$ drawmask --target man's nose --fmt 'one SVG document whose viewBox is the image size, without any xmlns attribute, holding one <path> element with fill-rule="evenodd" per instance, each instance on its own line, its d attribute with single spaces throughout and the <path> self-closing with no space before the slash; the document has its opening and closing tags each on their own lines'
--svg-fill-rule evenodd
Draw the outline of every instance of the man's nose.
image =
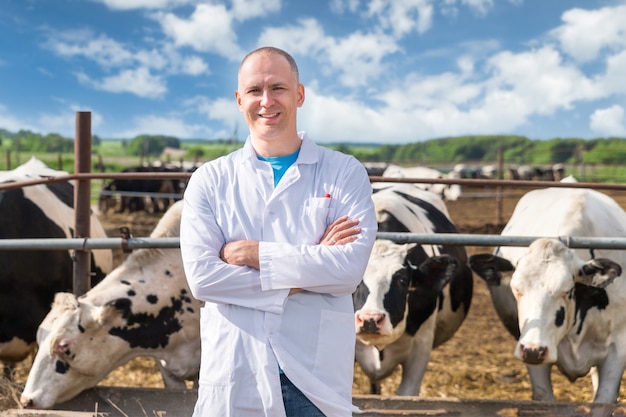
<svg viewBox="0 0 626 417">
<path fill-rule="evenodd" d="M 261 106 L 266 107 L 270 106 L 273 102 L 274 101 L 272 92 L 268 89 L 264 89 L 266 90 L 263 90 L 261 101 Z"/>
</svg>

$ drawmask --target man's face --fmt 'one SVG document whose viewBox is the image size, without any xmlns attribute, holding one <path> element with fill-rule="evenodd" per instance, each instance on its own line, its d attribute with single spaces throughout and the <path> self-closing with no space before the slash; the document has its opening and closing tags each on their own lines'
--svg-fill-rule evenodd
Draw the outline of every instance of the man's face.
<svg viewBox="0 0 626 417">
<path fill-rule="evenodd" d="M 283 56 L 275 54 L 257 54 L 249 57 L 244 63 L 239 72 L 238 90 L 235 94 L 239 108 L 243 114 L 248 125 L 253 138 L 264 140 L 277 140 L 297 133 L 296 118 L 297 108 L 304 103 L 304 87 L 297 82 L 288 62 Z"/>
</svg>

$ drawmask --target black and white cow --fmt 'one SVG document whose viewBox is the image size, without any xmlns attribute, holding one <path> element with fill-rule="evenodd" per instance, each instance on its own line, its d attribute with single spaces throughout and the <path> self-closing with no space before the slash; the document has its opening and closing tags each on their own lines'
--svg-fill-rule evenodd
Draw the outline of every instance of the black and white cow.
<svg viewBox="0 0 626 417">
<path fill-rule="evenodd" d="M 380 393 L 380 381 L 390 375 L 399 364 L 403 367 L 402 379 L 396 395 L 419 395 L 420 387 L 432 349 L 451 338 L 463 322 L 469 310 L 472 294 L 473 280 L 472 273 L 467 264 L 466 252 L 462 246 L 403 244 L 398 244 L 388 240 L 376 239 L 363 280 L 353 295 L 357 338 L 356 347 L 356 360 L 370 380 L 373 393 Z M 458 233 L 441 198 L 437 195 L 409 184 L 386 184 L 373 184 L 374 190 L 373 198 L 380 232 L 443 233 Z"/>
<path fill-rule="evenodd" d="M 112 180 L 104 185 L 98 203 L 101 212 L 106 213 L 110 208 L 114 207 L 117 213 L 142 211 L 153 212 L 165 212 L 173 202 L 180 198 L 172 196 L 182 195 L 185 184 L 185 181 L 177 179 L 140 179 L 126 178 Z M 121 173 L 145 173 L 180 172 L 181 168 L 169 165 L 157 165 L 149 166 L 140 165 L 123 169 Z M 149 193 L 153 196 L 137 195 L 131 195 L 135 193 Z M 114 193 L 121 193 L 118 199 Z M 161 193 L 164 197 L 156 196 Z"/>
<path fill-rule="evenodd" d="M 78 298 L 68 293 L 57 293 L 52 309 L 39 327 L 37 338 L 40 347 L 29 374 L 21 399 L 23 406 L 30 408 L 47 408 L 70 399 L 101 381 L 112 370 L 138 356 L 152 356 L 157 360 L 166 388 L 185 388 L 185 380 L 197 380 L 200 362 L 200 348 L 199 325 L 200 303 L 191 296 L 184 274 L 180 249 L 141 249 L 134 252 L 90 291 Z M 152 232 L 151 237 L 179 237 L 183 201 L 178 201 L 166 212 Z"/>
<path fill-rule="evenodd" d="M 27 357 L 35 349 L 37 328 L 49 310 L 56 292 L 73 290 L 73 264 L 71 251 L 47 250 L 1 250 L 0 255 L 0 360 L 9 368 Z M 71 182 L 51 182 L 21 188 L 0 190 L 0 239 L 35 238 L 74 238 L 74 190 Z M 0 183 L 17 182 L 66 175 L 66 172 L 53 170 L 34 158 L 13 170 L 0 172 Z M 112 250 L 96 250 L 91 254 L 92 285 L 101 280 L 112 268 Z M 105 231 L 96 216 L 91 214 L 90 233 L 92 237 L 106 238 Z"/>
<path fill-rule="evenodd" d="M 422 166 L 406 167 L 402 167 L 391 164 L 386 168 L 382 174 L 383 177 L 398 178 L 415 178 L 436 179 L 459 178 L 454 171 L 446 174 L 436 169 Z M 462 193 L 460 185 L 456 184 L 451 184 L 435 183 L 431 184 L 427 183 L 413 183 L 413 185 L 441 196 L 444 200 L 455 201 L 459 198 Z"/>
<path fill-rule="evenodd" d="M 626 321 L 623 316 L 626 303 L 626 280 L 617 278 L 626 264 L 626 252 L 622 250 L 596 249 L 570 249 L 559 240 L 549 237 L 561 237 L 565 242 L 567 237 L 626 237 L 626 214 L 616 202 L 605 194 L 589 189 L 547 188 L 528 192 L 520 199 L 502 235 L 511 236 L 543 236 L 528 247 L 499 247 L 494 254 L 477 254 L 469 259 L 473 270 L 487 282 L 496 311 L 505 326 L 518 340 L 513 354 L 527 364 L 532 386 L 532 399 L 555 401 L 550 378 L 552 364 L 556 364 L 562 373 L 572 381 L 591 372 L 594 389 L 594 401 L 611 403 L 616 401 L 622 375 L 626 365 Z"/>
</svg>

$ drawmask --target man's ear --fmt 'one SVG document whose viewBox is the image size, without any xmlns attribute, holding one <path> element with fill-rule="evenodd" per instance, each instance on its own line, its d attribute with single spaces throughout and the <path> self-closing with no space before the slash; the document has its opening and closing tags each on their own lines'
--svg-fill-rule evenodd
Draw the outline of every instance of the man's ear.
<svg viewBox="0 0 626 417">
<path fill-rule="evenodd" d="M 299 84 L 297 89 L 298 97 L 297 106 L 300 107 L 303 105 L 305 98 L 305 89 L 303 84 Z"/>
<path fill-rule="evenodd" d="M 234 94 L 236 99 L 237 105 L 241 113 L 242 110 L 241 105 L 241 97 L 238 91 L 235 91 Z"/>
</svg>

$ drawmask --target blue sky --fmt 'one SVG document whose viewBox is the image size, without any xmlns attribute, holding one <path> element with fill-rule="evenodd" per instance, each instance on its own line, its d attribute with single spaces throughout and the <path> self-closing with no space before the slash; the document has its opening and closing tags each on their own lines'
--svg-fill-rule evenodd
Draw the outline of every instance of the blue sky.
<svg viewBox="0 0 626 417">
<path fill-rule="evenodd" d="M 237 67 L 244 54 L 261 45 L 274 45 L 289 50 L 298 62 L 306 94 L 305 104 L 299 111 L 299 129 L 307 131 L 317 142 L 409 143 L 447 136 L 482 134 L 520 134 L 532 139 L 626 136 L 626 0 L 234 0 L 230 1 L 164 0 L 3 0 L 0 9 L 0 127 L 13 131 L 23 129 L 74 137 L 75 111 L 92 111 L 92 132 L 103 138 L 131 138 L 140 134 L 162 134 L 185 138 L 245 138 L 248 131 L 234 101 Z"/>
</svg>

